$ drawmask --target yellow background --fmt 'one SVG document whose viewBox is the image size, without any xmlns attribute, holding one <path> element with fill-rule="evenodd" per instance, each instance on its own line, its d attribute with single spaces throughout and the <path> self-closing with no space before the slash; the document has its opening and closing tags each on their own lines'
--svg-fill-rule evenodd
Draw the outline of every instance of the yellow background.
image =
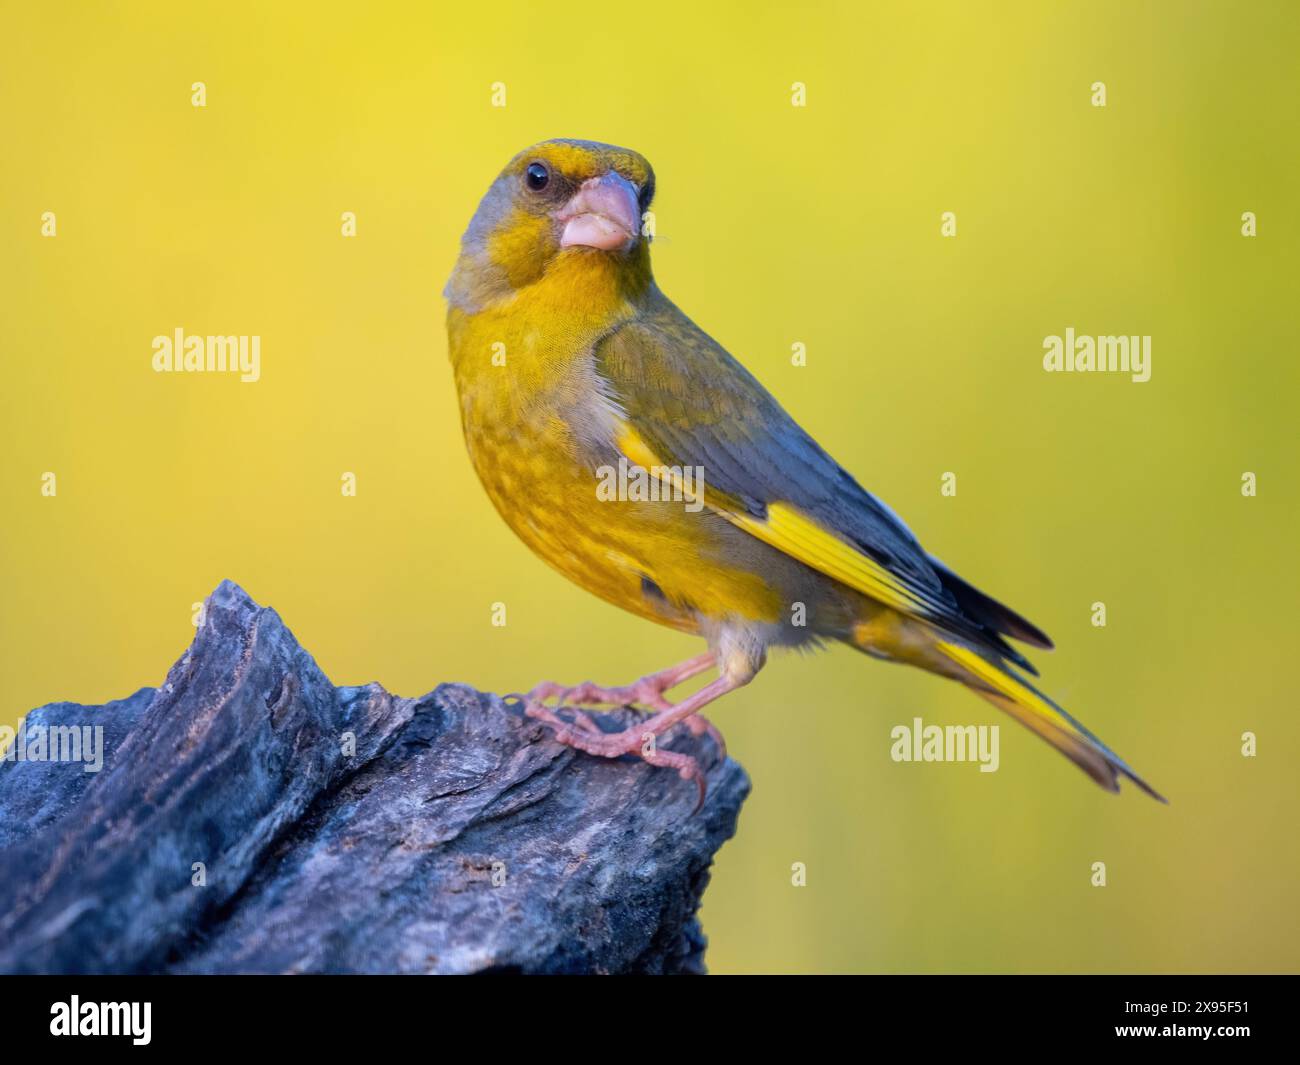
<svg viewBox="0 0 1300 1065">
<path fill-rule="evenodd" d="M 1298 15 L 1294 3 L 555 5 L 459 5 L 6 4 L 0 41 L 0 320 L 3 525 L 0 722 L 56 698 L 98 703 L 160 680 L 191 637 L 191 606 L 227 576 L 280 613 L 337 684 L 376 680 L 408 696 L 450 679 L 507 692 L 541 679 L 622 681 L 695 652 L 694 641 L 619 613 L 564 582 L 515 541 L 483 496 L 463 452 L 443 330 L 441 290 L 478 197 L 511 154 L 540 138 L 574 135 L 636 147 L 658 170 L 656 273 L 664 290 L 754 371 L 826 447 L 905 517 L 930 550 L 1049 630 L 1060 649 L 1037 657 L 1045 686 L 1173 800 L 1166 809 L 1130 789 L 1112 798 L 1027 732 L 1004 720 L 1001 769 L 892 763 L 888 731 L 899 722 L 998 723 L 997 711 L 953 685 L 846 651 L 781 658 L 713 714 L 755 782 L 737 837 L 722 850 L 702 913 L 714 972 L 1297 970 L 1296 602 Z M 151 338 L 176 329 L 262 336 L 262 381 L 152 372 Z M 1081 333 L 1153 335 L 1153 380 L 1043 373 L 1042 338 L 1071 326 Z M 958 237 L 940 238 L 940 213 L 957 212 Z M 341 212 L 357 212 L 358 237 L 340 237 Z M 1244 730 L 1259 734 L 1258 758 L 1240 756 Z M 57 213 L 58 237 L 40 237 L 41 212 Z M 1258 474 L 1258 498 L 1240 495 L 1242 471 Z M 1107 862 L 1108 887 L 1090 886 L 1092 862 Z M 1259 237 L 1240 236 L 1245 210 L 1258 213 Z M 342 471 L 358 474 L 358 497 L 341 496 Z M 792 82 L 807 83 L 807 108 L 791 107 Z M 43 472 L 57 473 L 57 498 L 39 495 Z M 944 471 L 958 474 L 956 498 L 939 495 Z M 1106 82 L 1108 106 L 1090 105 L 1092 82 Z M 807 887 L 790 886 L 793 862 L 807 863 Z M 508 626 L 491 627 L 493 602 L 507 603 Z M 1094 601 L 1108 605 L 1106 628 L 1089 624 Z M 208 106 L 192 108 L 190 83 L 202 80 Z M 807 344 L 807 367 L 790 365 L 792 343 Z M 489 106 L 495 81 L 507 85 L 507 107 Z"/>
</svg>

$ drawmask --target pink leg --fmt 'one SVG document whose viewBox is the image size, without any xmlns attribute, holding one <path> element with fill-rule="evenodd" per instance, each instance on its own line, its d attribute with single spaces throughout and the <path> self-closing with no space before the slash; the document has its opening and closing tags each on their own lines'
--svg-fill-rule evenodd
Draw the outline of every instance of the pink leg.
<svg viewBox="0 0 1300 1065">
<path fill-rule="evenodd" d="M 590 680 L 569 688 L 550 682 L 542 682 L 529 693 L 528 701 L 543 701 L 554 696 L 561 703 L 573 703 L 579 705 L 607 705 L 611 706 L 640 705 L 662 710 L 670 705 L 664 697 L 665 692 L 714 666 L 716 660 L 711 652 L 707 652 L 658 672 L 647 675 L 630 685 L 615 687 L 600 687 Z"/>
<path fill-rule="evenodd" d="M 652 765 L 675 768 L 683 779 L 696 779 L 699 790 L 698 810 L 703 804 L 706 792 L 706 781 L 695 758 L 684 754 L 660 749 L 656 740 L 677 723 L 689 721 L 701 708 L 749 681 L 735 680 L 725 675 L 719 677 L 677 704 L 670 704 L 641 723 L 617 733 L 595 733 L 588 729 L 561 721 L 556 727 L 555 738 L 562 743 L 601 757 L 614 758 L 627 754 L 636 753 Z"/>
<path fill-rule="evenodd" d="M 552 682 L 543 682 L 535 686 L 523 699 L 526 714 L 558 729 L 574 724 L 598 736 L 605 733 L 589 715 L 574 710 L 572 723 L 558 716 L 557 712 L 568 704 L 617 706 L 638 705 L 657 710 L 668 709 L 671 705 L 663 693 L 714 666 L 716 657 L 710 651 L 665 669 L 645 676 L 630 685 L 615 687 L 602 687 L 589 680 L 571 688 Z M 709 733 L 725 758 L 725 743 L 719 731 L 703 718 L 687 722 L 694 736 Z M 554 708 L 546 706 L 546 700 L 554 698 L 558 701 Z"/>
<path fill-rule="evenodd" d="M 701 713 L 696 713 L 684 721 L 685 726 L 695 738 L 706 734 L 712 739 L 722 758 L 727 758 L 727 750 L 725 740 L 716 726 Z"/>
</svg>

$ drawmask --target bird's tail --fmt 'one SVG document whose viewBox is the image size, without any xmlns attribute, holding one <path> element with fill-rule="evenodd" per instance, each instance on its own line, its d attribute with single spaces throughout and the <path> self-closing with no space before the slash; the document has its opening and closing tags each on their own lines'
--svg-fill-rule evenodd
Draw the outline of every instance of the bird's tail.
<svg viewBox="0 0 1300 1065">
<path fill-rule="evenodd" d="M 961 669 L 963 682 L 983 697 L 1009 713 L 1068 757 L 1100 785 L 1111 791 L 1119 791 L 1119 777 L 1126 777 L 1149 795 L 1162 802 L 1168 802 L 1141 778 L 1117 755 L 1088 730 L 1054 702 L 1006 666 L 994 662 L 966 646 L 941 640 L 934 644 L 935 649 Z"/>
</svg>

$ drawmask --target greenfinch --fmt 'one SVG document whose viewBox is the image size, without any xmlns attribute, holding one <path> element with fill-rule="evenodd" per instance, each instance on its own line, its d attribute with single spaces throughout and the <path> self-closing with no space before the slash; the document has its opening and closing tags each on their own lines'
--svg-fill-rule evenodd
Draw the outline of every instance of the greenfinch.
<svg viewBox="0 0 1300 1065">
<path fill-rule="evenodd" d="M 1053 644 L 1040 629 L 965 581 L 924 550 L 909 528 L 819 446 L 744 367 L 671 302 L 653 280 L 647 219 L 656 180 L 648 161 L 631 149 L 557 138 L 517 154 L 489 186 L 464 234 L 457 262 L 445 290 L 449 344 L 468 455 L 491 501 L 507 524 L 536 554 L 574 582 L 618 607 L 708 641 L 706 653 L 625 686 L 539 684 L 524 698 L 525 712 L 549 725 L 559 741 L 604 758 L 635 754 L 697 782 L 703 802 L 704 777 L 694 758 L 657 742 L 677 724 L 722 739 L 698 711 L 755 678 L 772 647 L 805 647 L 836 640 L 881 659 L 906 663 L 961 682 L 1029 727 L 1111 792 L 1124 776 L 1155 798 L 1162 798 L 1107 746 L 1023 677 L 1034 669 L 1008 639 L 1049 650 Z M 576 705 L 641 705 L 651 716 L 621 732 L 606 732 Z M 714 668 L 717 677 L 675 703 L 666 696 L 675 685 Z"/>
</svg>

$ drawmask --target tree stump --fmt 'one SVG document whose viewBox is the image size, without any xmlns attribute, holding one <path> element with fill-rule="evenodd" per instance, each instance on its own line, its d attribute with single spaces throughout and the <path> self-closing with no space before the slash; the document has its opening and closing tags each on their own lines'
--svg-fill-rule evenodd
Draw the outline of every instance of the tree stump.
<svg viewBox="0 0 1300 1065">
<path fill-rule="evenodd" d="M 234 972 L 631 973 L 703 972 L 704 939 L 696 915 L 714 852 L 732 835 L 750 783 L 741 767 L 681 728 L 666 743 L 700 758 L 710 789 L 698 813 L 696 784 L 632 758 L 608 762 L 559 745 L 515 703 L 453 683 L 418 698 L 397 698 L 378 685 L 334 687 L 272 609 L 259 607 L 235 584 L 224 581 L 210 596 L 196 639 L 162 684 L 100 707 L 56 702 L 31 712 L 0 769 L 0 971 L 38 973 Z M 102 726 L 103 769 L 88 773 L 84 762 L 17 759 L 62 732 L 65 755 L 70 726 Z M 639 715 L 627 708 L 601 716 L 604 728 L 623 728 Z"/>
</svg>

